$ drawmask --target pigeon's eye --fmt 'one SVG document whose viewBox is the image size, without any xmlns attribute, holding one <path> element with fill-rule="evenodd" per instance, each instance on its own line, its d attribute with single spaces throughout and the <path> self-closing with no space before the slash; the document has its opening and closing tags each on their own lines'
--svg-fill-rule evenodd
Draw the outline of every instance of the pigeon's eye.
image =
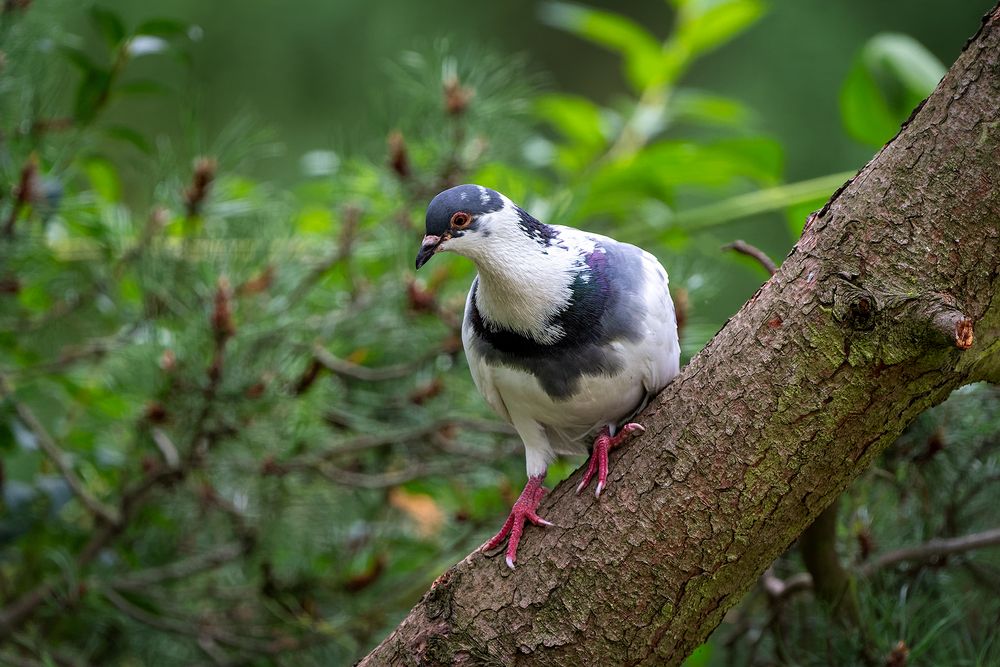
<svg viewBox="0 0 1000 667">
<path fill-rule="evenodd" d="M 471 223 L 472 219 L 471 215 L 465 212 L 460 211 L 453 214 L 450 222 L 452 227 L 460 229 L 467 227 Z"/>
</svg>

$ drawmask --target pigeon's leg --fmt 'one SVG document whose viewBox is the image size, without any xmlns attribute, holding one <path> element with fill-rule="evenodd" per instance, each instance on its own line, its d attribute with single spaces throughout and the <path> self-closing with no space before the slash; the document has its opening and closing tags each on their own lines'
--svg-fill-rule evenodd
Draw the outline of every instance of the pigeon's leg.
<svg viewBox="0 0 1000 667">
<path fill-rule="evenodd" d="M 645 431 L 643 426 L 637 423 L 626 423 L 615 436 L 610 436 L 610 428 L 606 426 L 602 429 L 595 440 L 588 467 L 580 484 L 577 489 L 577 495 L 588 485 L 596 471 L 598 479 L 595 496 L 599 497 L 606 484 L 608 472 L 608 457 L 609 451 L 626 440 L 634 433 Z"/>
<path fill-rule="evenodd" d="M 529 477 L 528 481 L 520 496 L 514 504 L 510 513 L 505 523 L 499 532 L 483 546 L 482 550 L 487 551 L 497 547 L 509 533 L 510 538 L 506 553 L 506 564 L 513 570 L 518 545 L 522 534 L 525 522 L 529 521 L 535 525 L 548 526 L 554 525 L 537 515 L 536 510 L 546 490 L 542 485 L 544 475 Z"/>
</svg>

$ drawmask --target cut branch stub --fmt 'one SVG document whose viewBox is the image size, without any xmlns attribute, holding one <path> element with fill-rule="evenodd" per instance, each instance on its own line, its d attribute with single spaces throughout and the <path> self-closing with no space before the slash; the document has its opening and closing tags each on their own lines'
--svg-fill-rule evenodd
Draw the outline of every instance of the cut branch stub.
<svg viewBox="0 0 1000 667">
<path fill-rule="evenodd" d="M 973 319 L 966 315 L 953 297 L 948 294 L 931 293 L 910 302 L 907 315 L 918 330 L 925 332 L 924 340 L 936 346 L 943 343 L 963 351 L 970 349 L 974 342 L 974 328 Z"/>
<path fill-rule="evenodd" d="M 940 334 L 951 344 L 963 351 L 971 348 L 974 341 L 973 321 L 962 313 L 956 310 L 947 309 L 940 312 L 932 319 L 934 329 Z"/>
</svg>

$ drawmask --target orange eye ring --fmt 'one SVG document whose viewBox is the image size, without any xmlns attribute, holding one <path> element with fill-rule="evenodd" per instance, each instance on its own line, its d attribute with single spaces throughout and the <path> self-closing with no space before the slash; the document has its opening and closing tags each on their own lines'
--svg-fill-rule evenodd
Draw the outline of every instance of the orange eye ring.
<svg viewBox="0 0 1000 667">
<path fill-rule="evenodd" d="M 459 211 L 453 214 L 450 221 L 451 226 L 460 229 L 468 226 L 472 220 L 472 216 L 466 212 Z"/>
</svg>

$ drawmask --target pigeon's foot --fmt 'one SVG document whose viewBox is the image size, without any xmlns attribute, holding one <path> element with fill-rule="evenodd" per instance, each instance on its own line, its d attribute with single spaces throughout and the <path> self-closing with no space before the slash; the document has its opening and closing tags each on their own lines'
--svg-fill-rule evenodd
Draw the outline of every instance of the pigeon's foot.
<svg viewBox="0 0 1000 667">
<path fill-rule="evenodd" d="M 542 526 L 550 526 L 554 524 L 536 515 L 536 510 L 546 490 L 542 485 L 544 475 L 530 477 L 520 496 L 514 504 L 510 513 L 505 523 L 499 532 L 482 547 L 483 552 L 496 548 L 509 534 L 510 537 L 506 553 L 506 564 L 513 570 L 516 557 L 517 549 L 526 521 Z"/>
<path fill-rule="evenodd" d="M 626 441 L 633 434 L 645 431 L 644 427 L 637 423 L 626 423 L 615 436 L 611 436 L 609 427 L 604 427 L 595 440 L 588 467 L 580 484 L 577 489 L 577 494 L 587 487 L 596 472 L 598 479 L 595 496 L 599 497 L 606 484 L 608 472 L 608 455 L 610 450 Z"/>
</svg>

